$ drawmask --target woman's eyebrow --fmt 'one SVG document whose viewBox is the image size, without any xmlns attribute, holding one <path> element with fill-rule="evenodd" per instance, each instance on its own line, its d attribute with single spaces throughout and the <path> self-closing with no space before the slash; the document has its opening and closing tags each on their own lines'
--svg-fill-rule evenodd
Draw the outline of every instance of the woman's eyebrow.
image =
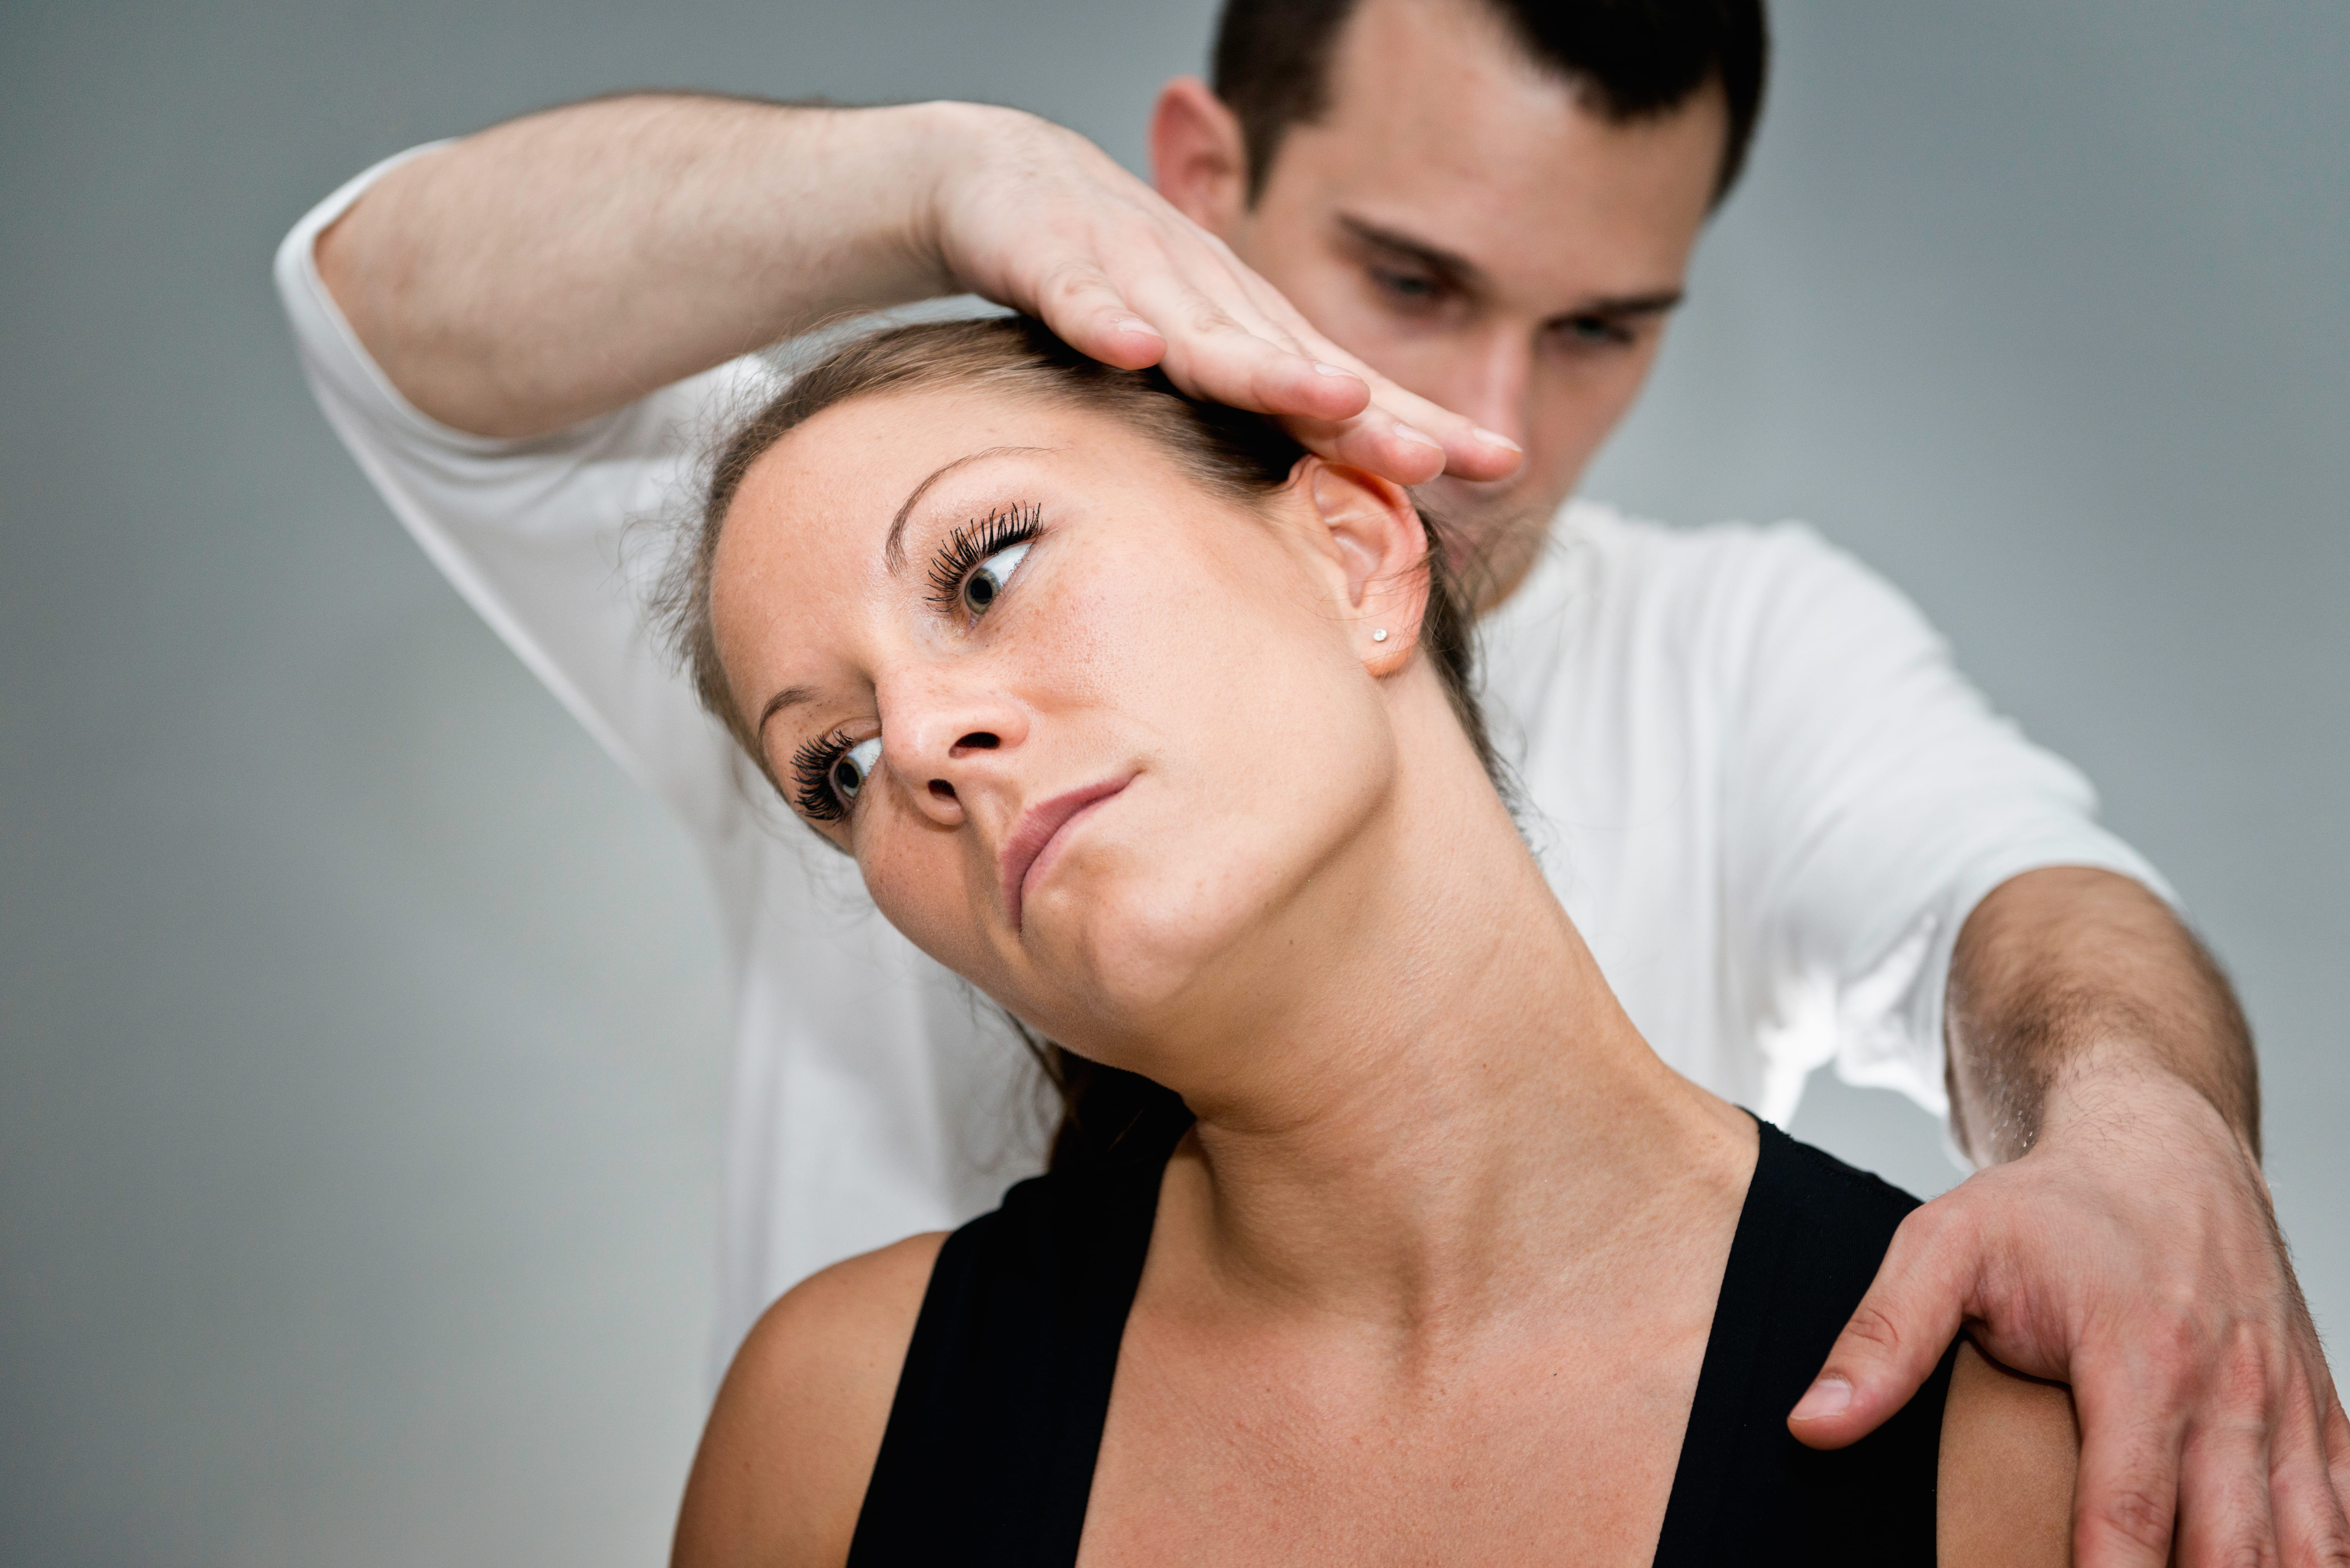
<svg viewBox="0 0 2350 1568">
<path fill-rule="evenodd" d="M 781 690 L 769 699 L 761 712 L 754 732 L 763 739 L 766 724 L 782 711 L 814 701 L 816 694 L 810 687 L 794 686 Z"/>
<path fill-rule="evenodd" d="M 903 537 L 911 512 L 926 493 L 941 478 L 958 469 L 983 459 L 1007 454 L 1043 452 L 1053 449 L 1031 446 L 1002 445 L 978 451 L 952 460 L 935 470 L 914 488 L 895 515 L 885 543 L 884 558 L 888 570 L 895 575 L 904 565 Z"/>
</svg>

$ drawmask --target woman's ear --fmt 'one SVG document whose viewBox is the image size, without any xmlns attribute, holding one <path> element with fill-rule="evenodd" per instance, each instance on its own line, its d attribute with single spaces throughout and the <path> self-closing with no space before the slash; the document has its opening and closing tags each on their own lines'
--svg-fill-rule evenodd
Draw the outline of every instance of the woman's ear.
<svg viewBox="0 0 2350 1568">
<path fill-rule="evenodd" d="M 1297 463 L 1290 482 L 1312 508 L 1315 539 L 1336 568 L 1349 634 L 1367 669 L 1377 677 L 1403 669 L 1417 640 L 1430 587 L 1427 533 L 1407 492 L 1382 477 L 1309 455 Z"/>
<path fill-rule="evenodd" d="M 1237 118 L 1204 81 L 1186 75 L 1169 81 L 1158 96 L 1148 132 L 1155 189 L 1172 205 L 1219 238 L 1231 239 L 1247 207 L 1247 166 L 1244 139 Z"/>
</svg>

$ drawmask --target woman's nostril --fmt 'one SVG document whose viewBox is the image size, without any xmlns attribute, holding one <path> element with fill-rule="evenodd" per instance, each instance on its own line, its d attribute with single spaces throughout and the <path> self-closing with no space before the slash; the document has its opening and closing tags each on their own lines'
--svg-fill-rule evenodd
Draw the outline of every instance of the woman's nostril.
<svg viewBox="0 0 2350 1568">
<path fill-rule="evenodd" d="M 957 796 L 951 784 L 944 780 L 935 779 L 929 783 L 930 792 L 938 798 L 952 800 Z"/>
<path fill-rule="evenodd" d="M 964 734 L 955 744 L 955 750 L 972 749 L 987 750 L 996 749 L 1000 743 L 998 737 L 991 732 L 977 732 Z"/>
</svg>

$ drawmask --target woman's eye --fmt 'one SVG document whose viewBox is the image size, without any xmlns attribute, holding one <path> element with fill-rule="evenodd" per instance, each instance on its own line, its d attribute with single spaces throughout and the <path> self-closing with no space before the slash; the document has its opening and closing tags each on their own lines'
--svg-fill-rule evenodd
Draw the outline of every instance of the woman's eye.
<svg viewBox="0 0 2350 1568">
<path fill-rule="evenodd" d="M 976 566 L 963 582 L 961 596 L 965 608 L 974 617 L 983 614 L 1000 595 L 1034 541 L 1022 541 L 990 555 Z"/>
<path fill-rule="evenodd" d="M 844 751 L 830 765 L 827 777 L 837 799 L 845 806 L 851 804 L 879 762 L 882 740 L 876 736 Z"/>
</svg>

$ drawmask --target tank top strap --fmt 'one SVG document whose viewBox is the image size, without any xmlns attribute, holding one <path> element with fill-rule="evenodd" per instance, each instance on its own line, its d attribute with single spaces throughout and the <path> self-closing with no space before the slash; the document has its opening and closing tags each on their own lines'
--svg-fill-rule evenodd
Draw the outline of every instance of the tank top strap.
<svg viewBox="0 0 2350 1568">
<path fill-rule="evenodd" d="M 1933 1564 L 1936 1552 L 1936 1496 L 1940 1425 L 1956 1349 L 1950 1351 L 1920 1393 L 1874 1434 L 1842 1450 L 1816 1451 L 1796 1443 L 1784 1423 L 1869 1285 L 1901 1220 L 1920 1204 L 1917 1199 L 1762 1122 L 1758 1161 L 1732 1242 L 1655 1562 L 1661 1568 L 1721 1563 Z"/>
<path fill-rule="evenodd" d="M 942 1245 L 923 1300 L 849 1551 L 849 1568 L 889 1568 L 910 1563 L 1028 1564 L 1076 1561 L 1123 1333 L 1149 1245 L 1163 1169 L 1190 1117 L 1160 1116 L 1124 1139 L 1117 1155 L 1082 1170 L 1046 1175 L 1014 1185 L 999 1209 L 956 1230 Z"/>
</svg>

